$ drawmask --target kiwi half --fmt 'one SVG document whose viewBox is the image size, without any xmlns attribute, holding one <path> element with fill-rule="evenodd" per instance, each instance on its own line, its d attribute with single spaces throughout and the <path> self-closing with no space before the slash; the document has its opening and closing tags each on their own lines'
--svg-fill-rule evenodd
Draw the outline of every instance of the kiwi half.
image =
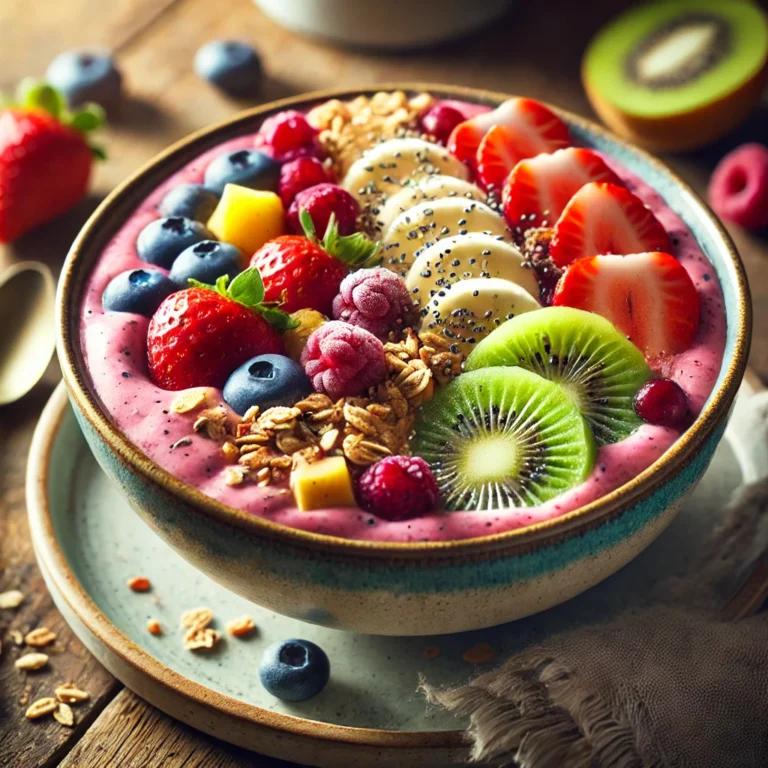
<svg viewBox="0 0 768 768">
<path fill-rule="evenodd" d="M 577 406 L 590 426 L 598 445 L 613 443 L 626 438 L 642 423 L 633 408 L 633 399 L 638 390 L 652 375 L 642 353 L 605 318 L 583 310 L 564 307 L 548 307 L 519 315 L 504 323 L 479 343 L 466 360 L 465 369 L 471 371 L 496 366 L 520 366 L 558 384 Z"/>
<path fill-rule="evenodd" d="M 666 0 L 643 5 L 624 13 L 598 33 L 585 54 L 582 71 L 585 87 L 593 106 L 603 120 L 618 133 L 656 150 L 692 149 L 714 140 L 738 124 L 758 101 L 764 83 L 768 58 L 768 21 L 759 7 L 748 0 Z"/>
<path fill-rule="evenodd" d="M 460 375 L 420 409 L 411 449 L 429 463 L 438 485 L 445 508 L 455 510 L 500 509 L 541 504 L 585 480 L 593 467 L 596 449 L 590 430 L 578 409 L 559 386 L 521 368 L 494 368 Z"/>
</svg>

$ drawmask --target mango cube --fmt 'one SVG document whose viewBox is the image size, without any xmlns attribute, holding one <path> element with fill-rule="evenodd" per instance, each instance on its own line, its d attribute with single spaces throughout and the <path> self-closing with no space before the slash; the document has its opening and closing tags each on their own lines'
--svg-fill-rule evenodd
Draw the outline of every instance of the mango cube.
<svg viewBox="0 0 768 768">
<path fill-rule="evenodd" d="M 353 492 L 351 477 L 344 456 L 331 456 L 312 463 L 300 461 L 291 472 L 290 483 L 298 509 L 304 511 L 337 506 L 352 506 L 356 504 Z"/>
<path fill-rule="evenodd" d="M 217 206 L 207 223 L 207 227 L 217 239 L 233 244 L 242 250 L 248 257 L 268 241 L 284 233 L 284 209 L 280 198 L 273 192 L 252 189 L 232 184 L 227 184 Z"/>
</svg>

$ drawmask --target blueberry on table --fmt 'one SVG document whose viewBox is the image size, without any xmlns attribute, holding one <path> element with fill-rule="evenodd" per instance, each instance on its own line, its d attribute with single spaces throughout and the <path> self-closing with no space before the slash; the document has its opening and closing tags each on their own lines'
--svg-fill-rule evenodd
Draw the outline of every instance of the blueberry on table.
<svg viewBox="0 0 768 768">
<path fill-rule="evenodd" d="M 122 77 L 111 56 L 103 51 L 72 50 L 61 54 L 52 61 L 46 72 L 45 78 L 48 83 L 60 91 L 71 108 L 86 102 L 95 102 L 106 108 L 117 105 L 121 97 L 122 87 Z"/>
<path fill-rule="evenodd" d="M 249 408 L 257 404 L 262 410 L 279 405 L 290 405 L 312 393 L 313 389 L 310 380 L 300 365 L 286 356 L 275 354 L 266 354 L 252 358 L 234 371 L 230 376 L 224 386 L 223 395 L 225 402 L 240 415 L 244 415 Z"/>
<path fill-rule="evenodd" d="M 202 223 L 183 217 L 168 217 L 154 220 L 142 230 L 137 239 L 137 249 L 139 257 L 143 260 L 152 264 L 169 269 L 178 255 L 187 248 L 203 240 L 211 239 L 211 234 Z"/>
<path fill-rule="evenodd" d="M 290 639 L 270 645 L 263 653 L 259 668 L 261 682 L 268 692 L 282 700 L 295 702 L 308 700 L 322 691 L 330 678 L 330 664 L 326 653 L 317 645 L 309 641 L 298 639 Z"/>
<path fill-rule="evenodd" d="M 162 217 L 183 217 L 198 221 L 204 222 L 208 220 L 213 212 L 219 200 L 218 195 L 207 189 L 203 185 L 190 183 L 173 187 L 164 197 L 160 204 L 159 210 Z"/>
<path fill-rule="evenodd" d="M 264 153 L 254 150 L 243 149 L 223 154 L 213 160 L 206 170 L 204 181 L 206 187 L 217 195 L 221 195 L 226 184 L 234 184 L 255 189 L 276 190 L 278 185 L 280 169 L 280 164 Z"/>
<path fill-rule="evenodd" d="M 198 76 L 231 95 L 243 95 L 257 91 L 261 80 L 262 68 L 259 56 L 251 46 L 244 42 L 228 40 L 216 40 L 208 43 L 199 48 L 195 56 L 194 67 Z"/>
<path fill-rule="evenodd" d="M 112 279 L 104 291 L 102 298 L 102 304 L 105 311 L 133 313 L 151 317 L 165 298 L 177 290 L 177 286 L 163 273 L 157 270 L 149 269 L 136 269 L 123 272 Z"/>
<path fill-rule="evenodd" d="M 232 279 L 243 270 L 244 257 L 241 251 L 233 245 L 213 240 L 204 240 L 184 250 L 173 263 L 169 276 L 171 281 L 180 288 L 188 288 L 190 278 L 210 285 L 215 284 L 217 278 L 227 274 Z"/>
</svg>

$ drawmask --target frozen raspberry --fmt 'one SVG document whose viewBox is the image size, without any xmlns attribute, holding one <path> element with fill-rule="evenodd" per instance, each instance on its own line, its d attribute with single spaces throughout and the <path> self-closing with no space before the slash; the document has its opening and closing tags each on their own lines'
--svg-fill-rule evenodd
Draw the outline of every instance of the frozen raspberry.
<svg viewBox="0 0 768 768">
<path fill-rule="evenodd" d="M 307 188 L 323 183 L 335 181 L 333 174 L 325 167 L 321 161 L 314 157 L 301 157 L 284 164 L 281 168 L 279 182 L 279 192 L 283 205 L 287 208 L 292 202 L 298 193 Z"/>
<path fill-rule="evenodd" d="M 367 469 L 361 477 L 358 486 L 358 500 L 363 508 L 381 518 L 392 521 L 411 519 L 435 509 L 439 495 L 437 484 L 427 462 L 420 457 L 392 456 L 383 459 Z"/>
<path fill-rule="evenodd" d="M 768 226 L 768 148 L 758 143 L 749 143 L 741 146 L 724 157 L 717 166 L 711 178 L 708 191 L 709 202 L 717 215 L 724 219 L 749 229 L 760 229 Z"/>
<path fill-rule="evenodd" d="M 331 321 L 321 326 L 311 334 L 301 355 L 301 362 L 316 391 L 326 394 L 333 399 L 363 394 L 370 386 L 381 383 L 386 375 L 384 352 L 382 342 L 366 330 L 343 322 Z"/>
<path fill-rule="evenodd" d="M 386 339 L 390 332 L 413 324 L 417 315 L 414 305 L 404 281 L 392 271 L 384 268 L 359 270 L 346 276 L 340 285 L 340 292 L 333 300 L 333 317 L 362 328 L 382 339 Z"/>
<path fill-rule="evenodd" d="M 455 127 L 466 119 L 464 115 L 457 109 L 446 104 L 442 104 L 438 103 L 431 108 L 421 119 L 422 130 L 427 134 L 433 137 L 442 144 L 446 144 L 451 133 Z"/>
<path fill-rule="evenodd" d="M 683 426 L 689 418 L 688 402 L 685 393 L 679 385 L 670 379 L 660 378 L 649 381 L 641 387 L 634 399 L 634 407 L 637 414 L 645 421 L 655 425 L 675 428 Z"/>
<path fill-rule="evenodd" d="M 352 195 L 341 187 L 330 183 L 321 183 L 299 192 L 289 207 L 286 217 L 287 226 L 290 231 L 299 234 L 304 234 L 299 218 L 300 209 L 306 209 L 309 213 L 315 226 L 316 234 L 322 238 L 326 230 L 331 214 L 334 213 L 340 235 L 348 235 L 355 231 L 357 217 L 360 211 L 359 205 Z"/>
<path fill-rule="evenodd" d="M 319 152 L 319 148 L 316 138 L 317 132 L 308 122 L 303 114 L 294 110 L 285 110 L 265 120 L 260 129 L 256 138 L 256 145 L 276 160 L 280 162 L 285 162 L 304 156 L 316 156 Z"/>
</svg>

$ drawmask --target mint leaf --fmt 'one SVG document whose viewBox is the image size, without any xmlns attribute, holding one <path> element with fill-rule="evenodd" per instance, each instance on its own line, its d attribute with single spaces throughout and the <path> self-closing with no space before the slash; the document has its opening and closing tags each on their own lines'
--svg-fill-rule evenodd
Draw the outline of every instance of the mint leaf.
<svg viewBox="0 0 768 768">
<path fill-rule="evenodd" d="M 265 291 L 263 282 L 260 274 L 258 268 L 250 268 L 236 276 L 225 292 L 228 297 L 249 308 L 258 308 L 264 298 Z"/>
<path fill-rule="evenodd" d="M 60 92 L 46 83 L 32 78 L 26 78 L 21 81 L 17 90 L 17 99 L 21 107 L 28 109 L 41 109 L 48 113 L 58 120 L 64 112 L 65 108 L 64 100 Z"/>
<path fill-rule="evenodd" d="M 378 243 L 372 241 L 360 232 L 345 237 L 339 234 L 334 213 L 329 220 L 322 244 L 323 248 L 332 256 L 351 266 L 361 266 L 371 260 L 378 248 Z"/>
<path fill-rule="evenodd" d="M 267 321 L 281 333 L 299 326 L 300 322 L 288 314 L 276 308 L 262 306 L 258 310 Z"/>
</svg>

